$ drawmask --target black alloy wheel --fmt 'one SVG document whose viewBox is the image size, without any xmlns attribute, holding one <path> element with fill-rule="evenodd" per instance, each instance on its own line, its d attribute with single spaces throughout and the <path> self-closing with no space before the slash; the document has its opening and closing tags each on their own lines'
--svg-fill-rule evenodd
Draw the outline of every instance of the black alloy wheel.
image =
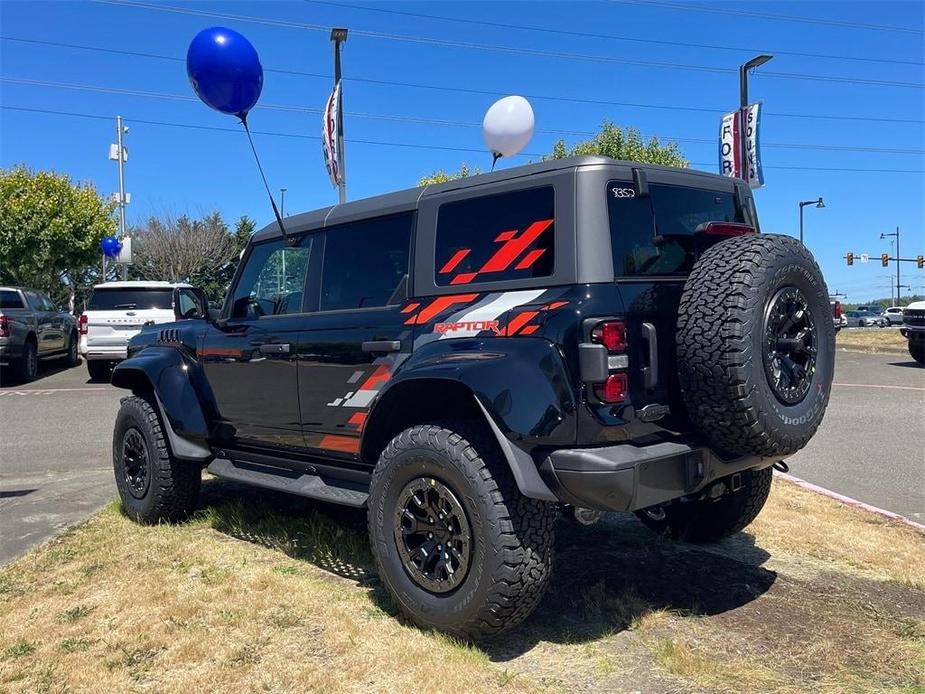
<svg viewBox="0 0 925 694">
<path fill-rule="evenodd" d="M 771 298 L 765 315 L 764 348 L 764 366 L 769 385 L 777 399 L 788 406 L 801 402 L 811 387 L 816 367 L 817 342 L 815 321 L 807 298 L 798 287 L 789 286 L 781 289 Z"/>
<path fill-rule="evenodd" d="M 148 453 L 144 438 L 141 432 L 135 428 L 129 428 L 124 434 L 122 444 L 122 463 L 124 479 L 131 495 L 137 499 L 142 499 L 147 494 L 150 479 Z"/>
<path fill-rule="evenodd" d="M 446 593 L 458 587 L 467 575 L 472 553 L 472 533 L 466 513 L 453 491 L 441 481 L 431 477 L 420 477 L 409 482 L 400 493 L 396 511 L 394 537 L 402 562 L 411 579 L 419 586 L 433 593 Z"/>
</svg>

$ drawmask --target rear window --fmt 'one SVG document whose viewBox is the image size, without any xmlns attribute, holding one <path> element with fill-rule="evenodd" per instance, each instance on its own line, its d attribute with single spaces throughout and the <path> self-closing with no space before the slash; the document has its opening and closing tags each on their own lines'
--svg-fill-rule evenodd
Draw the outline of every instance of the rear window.
<svg viewBox="0 0 925 694">
<path fill-rule="evenodd" d="M 23 302 L 18 292 L 9 290 L 2 290 L 0 293 L 0 309 L 8 309 L 23 308 Z"/>
<path fill-rule="evenodd" d="M 698 226 L 710 222 L 744 222 L 737 210 L 734 195 L 730 192 L 720 192 L 701 189 L 649 183 L 649 196 L 636 197 L 631 183 L 620 181 L 610 181 L 607 186 L 609 220 L 611 233 L 614 270 L 617 277 L 624 276 L 688 275 L 700 253 L 717 240 L 697 233 Z"/>
<path fill-rule="evenodd" d="M 435 279 L 437 285 L 441 286 L 545 277 L 553 274 L 555 259 L 554 237 L 555 195 L 551 186 L 467 199 L 443 204 L 439 209 L 436 234 Z"/>
<path fill-rule="evenodd" d="M 110 289 L 93 289 L 87 305 L 87 310 L 121 310 L 172 309 L 172 300 L 173 292 L 172 288 L 132 289 L 114 288 Z"/>
</svg>

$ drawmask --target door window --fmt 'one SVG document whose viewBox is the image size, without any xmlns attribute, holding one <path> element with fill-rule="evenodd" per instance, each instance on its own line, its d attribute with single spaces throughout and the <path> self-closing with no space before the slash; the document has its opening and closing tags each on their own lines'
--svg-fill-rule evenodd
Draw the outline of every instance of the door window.
<svg viewBox="0 0 925 694">
<path fill-rule="evenodd" d="M 207 315 L 207 308 L 202 305 L 199 294 L 191 289 L 180 289 L 178 292 L 179 316 L 183 318 L 203 317 Z"/>
<path fill-rule="evenodd" d="M 242 318 L 253 319 L 302 312 L 302 307 L 308 263 L 311 251 L 313 237 L 309 235 L 301 238 L 293 245 L 289 245 L 281 238 L 276 240 L 255 245 L 251 250 L 234 292 L 231 307 L 231 318 Z"/>
<path fill-rule="evenodd" d="M 321 290 L 321 311 L 377 307 L 398 303 L 402 298 L 397 296 L 399 289 L 407 280 L 413 214 L 405 214 L 366 220 L 329 229 L 326 234 Z"/>
<path fill-rule="evenodd" d="M 554 229 L 555 197 L 554 188 L 550 186 L 460 200 L 443 204 L 438 213 L 435 259 L 435 281 L 438 286 L 457 285 L 504 280 L 537 278 L 552 275 L 554 268 Z"/>
</svg>

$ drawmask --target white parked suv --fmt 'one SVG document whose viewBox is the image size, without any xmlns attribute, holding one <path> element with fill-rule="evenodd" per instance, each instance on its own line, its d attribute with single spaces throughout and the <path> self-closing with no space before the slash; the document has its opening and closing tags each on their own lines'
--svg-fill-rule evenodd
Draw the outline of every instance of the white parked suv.
<svg viewBox="0 0 925 694">
<path fill-rule="evenodd" d="M 884 311 L 883 316 L 887 321 L 889 326 L 898 325 L 902 325 L 903 321 L 903 307 L 894 306 L 888 308 Z"/>
<path fill-rule="evenodd" d="M 141 331 L 144 325 L 172 322 L 177 319 L 173 306 L 175 288 L 192 289 L 189 284 L 175 284 L 164 281 L 117 281 L 94 286 L 84 311 L 78 320 L 79 334 L 79 350 L 86 362 L 91 379 L 108 381 L 112 366 L 127 357 L 127 347 L 129 339 Z"/>
</svg>

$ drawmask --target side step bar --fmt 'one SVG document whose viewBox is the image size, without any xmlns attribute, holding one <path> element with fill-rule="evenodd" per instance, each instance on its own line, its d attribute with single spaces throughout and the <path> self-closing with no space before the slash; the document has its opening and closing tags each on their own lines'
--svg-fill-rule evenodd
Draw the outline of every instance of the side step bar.
<svg viewBox="0 0 925 694">
<path fill-rule="evenodd" d="M 317 475 L 293 473 L 287 470 L 275 472 L 273 468 L 265 466 L 252 466 L 244 467 L 224 458 L 215 458 L 208 466 L 208 471 L 217 477 L 300 496 L 358 508 L 365 507 L 369 496 L 367 492 L 345 486 L 333 486 Z"/>
</svg>

